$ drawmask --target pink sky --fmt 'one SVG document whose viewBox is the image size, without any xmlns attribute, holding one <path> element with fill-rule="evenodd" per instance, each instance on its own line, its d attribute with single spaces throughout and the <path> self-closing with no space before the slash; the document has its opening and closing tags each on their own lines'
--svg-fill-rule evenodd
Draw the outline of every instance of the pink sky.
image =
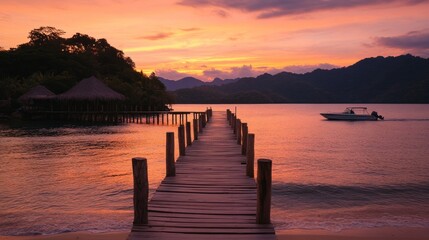
<svg viewBox="0 0 429 240">
<path fill-rule="evenodd" d="M 0 0 L 0 47 L 8 49 L 28 41 L 27 36 L 31 30 L 43 26 L 51 26 L 64 30 L 67 38 L 77 32 L 87 34 L 96 38 L 106 38 L 111 45 L 124 51 L 125 55 L 133 59 L 138 69 L 148 74 L 154 71 L 160 76 L 172 79 L 177 79 L 186 76 L 194 76 L 204 80 L 210 80 L 215 77 L 230 78 L 259 75 L 265 72 L 273 73 L 284 71 L 304 72 L 318 67 L 347 66 L 363 58 L 378 56 L 394 56 L 407 53 L 429 58 L 429 0 L 356 0 L 352 1 L 334 0 L 163 0 L 152 1 L 124 0 L 83 0 L 67 1 L 45 0 Z"/>
</svg>

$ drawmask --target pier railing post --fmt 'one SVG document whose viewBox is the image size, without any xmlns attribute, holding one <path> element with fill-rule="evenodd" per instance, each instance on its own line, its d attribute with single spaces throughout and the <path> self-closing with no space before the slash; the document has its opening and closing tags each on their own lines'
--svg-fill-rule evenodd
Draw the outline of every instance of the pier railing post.
<svg viewBox="0 0 429 240">
<path fill-rule="evenodd" d="M 174 143 L 174 132 L 167 132 L 166 135 L 166 177 L 175 176 L 175 156 L 174 152 L 175 148 Z"/>
<path fill-rule="evenodd" d="M 268 159 L 259 159 L 258 162 L 257 188 L 257 207 L 256 220 L 257 224 L 270 224 L 271 199 L 272 183 L 272 161 Z"/>
<path fill-rule="evenodd" d="M 133 199 L 134 205 L 134 218 L 133 225 L 143 225 L 148 223 L 148 202 L 149 190 L 147 162 L 147 158 L 132 158 L 133 177 L 134 187 L 134 195 Z"/>
<path fill-rule="evenodd" d="M 180 125 L 178 128 L 178 133 L 179 149 L 179 155 L 181 156 L 185 156 L 185 132 L 184 125 Z"/>
<path fill-rule="evenodd" d="M 233 119 L 232 123 L 233 133 L 236 134 L 237 134 L 236 123 L 237 123 L 236 119 L 237 121 L 237 117 L 234 115 L 233 114 Z"/>
<path fill-rule="evenodd" d="M 240 134 L 242 134 L 241 131 L 241 121 L 242 120 L 238 119 L 236 121 L 236 126 L 237 140 L 237 144 L 241 144 L 242 135 Z"/>
<path fill-rule="evenodd" d="M 247 144 L 248 128 L 247 123 L 242 123 L 242 155 L 246 155 L 247 149 Z"/>
<path fill-rule="evenodd" d="M 246 174 L 249 177 L 254 177 L 254 157 L 255 153 L 254 148 L 255 138 L 255 134 L 250 133 L 247 137 L 247 151 L 246 155 L 247 159 Z"/>
<path fill-rule="evenodd" d="M 206 111 L 206 117 L 208 123 L 210 120 L 210 111 L 208 108 Z"/>
<path fill-rule="evenodd" d="M 186 124 L 186 138 L 187 146 L 188 146 L 192 145 L 191 130 L 191 123 L 187 121 Z"/>
<path fill-rule="evenodd" d="M 202 127 L 205 128 L 206 127 L 207 119 L 206 113 L 202 113 Z"/>
<path fill-rule="evenodd" d="M 193 119 L 193 126 L 194 140 L 198 140 L 198 119 Z"/>
</svg>

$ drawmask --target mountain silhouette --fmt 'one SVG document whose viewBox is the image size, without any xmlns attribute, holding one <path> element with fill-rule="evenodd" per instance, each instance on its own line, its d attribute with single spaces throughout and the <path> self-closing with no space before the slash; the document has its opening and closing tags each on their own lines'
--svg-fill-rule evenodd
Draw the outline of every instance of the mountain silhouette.
<svg viewBox="0 0 429 240">
<path fill-rule="evenodd" d="M 408 55 L 403 55 L 396 57 L 384 57 L 366 58 L 348 67 L 326 70 L 317 69 L 309 73 L 301 74 L 282 72 L 274 75 L 264 74 L 254 78 L 249 77 L 237 79 L 232 83 L 216 86 L 205 85 L 197 87 L 173 91 L 177 103 L 429 103 L 429 59 Z"/>
<path fill-rule="evenodd" d="M 167 91 L 173 91 L 181 89 L 191 88 L 201 86 L 219 86 L 231 83 L 236 82 L 241 79 L 237 78 L 238 79 L 227 79 L 223 80 L 219 78 L 212 79 L 214 80 L 210 82 L 205 82 L 196 78 L 190 77 L 186 77 L 176 81 L 175 80 L 171 80 L 160 77 L 159 76 L 159 80 L 165 85 Z"/>
</svg>

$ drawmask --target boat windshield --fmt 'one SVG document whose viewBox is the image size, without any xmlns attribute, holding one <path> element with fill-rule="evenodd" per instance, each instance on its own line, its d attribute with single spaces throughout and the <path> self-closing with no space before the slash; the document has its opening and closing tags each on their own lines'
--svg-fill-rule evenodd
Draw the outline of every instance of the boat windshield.
<svg viewBox="0 0 429 240">
<path fill-rule="evenodd" d="M 349 107 L 345 109 L 343 113 L 348 114 L 368 114 L 367 109 L 366 107 Z"/>
</svg>

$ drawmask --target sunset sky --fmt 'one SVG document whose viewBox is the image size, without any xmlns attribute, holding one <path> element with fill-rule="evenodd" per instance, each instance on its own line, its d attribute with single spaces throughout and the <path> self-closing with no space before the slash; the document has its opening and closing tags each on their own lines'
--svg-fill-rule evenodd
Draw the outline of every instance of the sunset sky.
<svg viewBox="0 0 429 240">
<path fill-rule="evenodd" d="M 348 66 L 363 58 L 378 56 L 395 56 L 407 53 L 429 58 L 429 0 L 225 0 L 79 0 L 69 1 L 47 0 L 0 0 L 0 48 L 9 49 L 28 41 L 27 37 L 30 30 L 44 26 L 52 26 L 65 31 L 65 37 L 69 37 L 78 32 L 97 38 L 106 38 L 110 44 L 119 49 L 134 60 L 137 68 L 147 74 L 154 71 L 160 76 L 171 79 L 177 79 L 187 76 L 194 76 L 204 80 L 210 80 L 215 77 L 230 78 L 259 75 L 265 72 L 274 73 L 282 71 L 303 72 L 319 67 Z"/>
</svg>

